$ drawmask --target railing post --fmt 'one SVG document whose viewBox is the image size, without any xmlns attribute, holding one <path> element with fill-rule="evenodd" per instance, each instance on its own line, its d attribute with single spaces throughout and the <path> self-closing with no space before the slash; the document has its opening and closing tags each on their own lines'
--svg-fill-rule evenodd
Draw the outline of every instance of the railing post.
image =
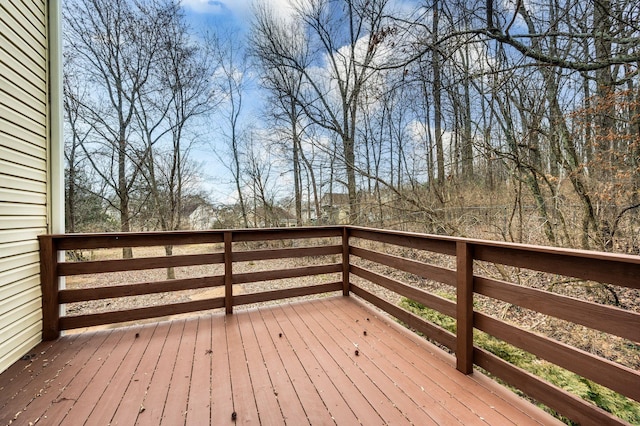
<svg viewBox="0 0 640 426">
<path fill-rule="evenodd" d="M 224 232 L 224 256 L 225 272 L 224 276 L 225 290 L 225 309 L 227 314 L 232 314 L 233 310 L 233 276 L 232 241 L 232 232 Z"/>
<path fill-rule="evenodd" d="M 40 273 L 42 296 L 42 307 L 43 325 L 42 336 L 43 340 L 56 340 L 60 335 L 59 320 L 60 310 L 58 298 L 59 282 L 57 273 L 58 255 L 52 235 L 39 235 L 40 269 Z"/>
<path fill-rule="evenodd" d="M 473 371 L 473 254 L 472 245 L 463 241 L 457 241 L 456 246 L 457 268 L 457 302 L 456 307 L 457 319 L 456 360 L 456 368 L 461 372 L 465 374 L 471 374 Z"/>
<path fill-rule="evenodd" d="M 342 274 L 343 292 L 343 296 L 349 296 L 350 288 L 350 259 L 349 252 L 350 248 L 349 243 L 349 231 L 348 227 L 344 226 L 342 236 Z"/>
</svg>

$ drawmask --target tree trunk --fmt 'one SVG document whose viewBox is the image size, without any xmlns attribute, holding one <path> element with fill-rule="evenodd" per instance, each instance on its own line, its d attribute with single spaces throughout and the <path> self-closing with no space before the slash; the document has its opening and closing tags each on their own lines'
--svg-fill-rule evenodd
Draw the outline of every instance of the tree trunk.
<svg viewBox="0 0 640 426">
<path fill-rule="evenodd" d="M 604 178 L 611 175 L 613 164 L 613 158 L 614 141 L 611 137 L 615 124 L 615 104 L 611 98 L 614 89 L 612 72 L 610 67 L 602 67 L 595 71 L 596 81 L 596 106 L 595 115 L 597 139 L 597 151 L 602 157 L 602 170 Z M 594 2 L 594 38 L 596 61 L 608 59 L 612 54 L 611 32 L 611 0 L 599 0 Z"/>
<path fill-rule="evenodd" d="M 462 175 L 465 182 L 470 182 L 473 178 L 474 173 L 473 154 L 472 126 L 471 117 L 471 99 L 470 92 L 469 69 L 469 48 L 466 44 L 464 53 L 465 55 L 465 72 L 463 88 L 464 88 L 464 100 L 463 109 L 464 113 L 463 118 L 463 133 L 462 156 Z"/>
<path fill-rule="evenodd" d="M 174 267 L 168 267 L 166 273 L 167 271 L 167 279 L 176 279 Z M 173 254 L 173 245 L 166 245 L 165 248 L 165 252 L 166 256 L 172 256 Z"/>
<path fill-rule="evenodd" d="M 357 220 L 358 214 L 357 198 L 356 179 L 354 164 L 355 164 L 355 151 L 353 137 L 348 137 L 343 139 L 344 155 L 346 166 L 347 182 L 347 186 L 349 202 L 349 224 L 355 224 Z"/>
<path fill-rule="evenodd" d="M 131 232 L 130 222 L 129 201 L 129 192 L 127 187 L 126 170 L 125 166 L 126 156 L 126 139 L 124 135 L 121 135 L 119 142 L 118 157 L 118 188 L 119 204 L 121 228 L 121 232 Z M 133 257 L 132 247 L 124 247 L 122 250 L 123 259 L 128 259 Z"/>
<path fill-rule="evenodd" d="M 444 151 L 442 133 L 442 97 L 440 67 L 440 54 L 435 48 L 432 52 L 433 86 L 434 112 L 434 126 L 436 153 L 437 173 L 437 183 L 440 187 L 444 186 L 446 176 L 445 172 Z M 439 11 L 439 0 L 435 0 L 433 4 L 433 29 L 434 45 L 437 41 L 438 37 Z"/>
<path fill-rule="evenodd" d="M 298 226 L 302 226 L 302 187 L 301 178 L 300 155 L 300 142 L 298 134 L 297 125 L 294 118 L 292 125 L 293 158 L 294 189 L 295 204 L 296 222 Z M 292 117 L 296 116 L 295 110 L 295 105 L 292 101 L 291 105 L 292 111 Z"/>
</svg>

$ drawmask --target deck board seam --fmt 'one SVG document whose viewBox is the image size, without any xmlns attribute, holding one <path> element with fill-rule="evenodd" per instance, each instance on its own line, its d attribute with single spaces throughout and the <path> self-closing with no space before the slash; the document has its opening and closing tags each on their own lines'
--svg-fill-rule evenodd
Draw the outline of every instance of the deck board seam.
<svg viewBox="0 0 640 426">
<path fill-rule="evenodd" d="M 355 389 L 355 393 L 359 394 L 364 401 L 368 406 L 380 419 L 383 424 L 386 423 L 383 416 L 378 409 L 362 392 L 359 386 L 353 381 L 353 376 L 348 373 L 349 370 L 344 368 L 344 366 L 335 358 L 335 354 L 329 349 L 324 341 L 319 338 L 318 334 L 313 331 L 307 322 L 303 318 L 297 310 L 303 304 L 292 304 L 291 309 L 296 313 L 298 321 L 304 325 L 309 331 L 310 335 L 317 341 L 319 346 L 324 350 L 330 359 L 335 369 L 328 368 L 325 370 L 329 373 L 336 371 L 337 379 L 341 376 L 350 383 L 351 387 Z M 348 399 L 347 404 L 352 405 Z M 345 352 L 345 356 L 349 356 Z M 349 396 L 353 397 L 353 393 Z"/>
<path fill-rule="evenodd" d="M 155 397 L 153 390 L 161 388 L 156 382 L 163 379 L 159 375 L 167 372 L 160 372 L 161 365 L 168 361 L 172 367 L 170 374 L 169 383 L 172 378 L 178 351 L 176 347 L 175 354 L 171 356 L 170 352 L 173 349 L 165 350 L 171 342 L 171 338 L 174 334 L 178 334 L 181 340 L 184 330 L 185 320 L 175 320 L 171 325 L 166 336 L 152 374 L 147 386 L 141 405 L 145 407 L 145 410 L 139 410 L 135 423 L 150 424 L 160 424 L 163 417 L 167 400 L 169 386 L 167 386 L 166 391 L 159 393 L 158 396 L 162 402 L 162 408 L 159 413 L 150 397 Z M 148 419 L 155 416 L 156 420 Z"/>
<path fill-rule="evenodd" d="M 382 323 L 391 330 L 395 329 L 401 331 L 413 344 L 413 348 L 409 349 L 414 355 L 421 358 L 420 352 L 427 350 L 433 357 L 422 357 L 430 365 L 437 371 L 441 371 L 443 366 L 453 368 L 453 361 L 449 360 L 450 355 L 435 346 L 430 348 L 431 342 L 416 340 L 418 339 L 424 339 L 410 330 L 402 328 L 400 324 L 393 323 L 382 315 L 386 319 Z M 520 404 L 515 405 L 485 386 L 482 386 L 476 379 L 466 384 L 476 385 L 474 387 L 487 391 L 496 398 L 494 406 L 500 405 L 516 411 L 521 415 L 534 421 L 541 424 L 546 424 L 538 419 L 534 419 L 527 413 L 520 408 Z M 453 375 L 455 387 L 463 394 L 467 394 L 481 403 L 487 403 L 478 397 L 477 393 L 473 392 L 460 381 L 467 377 L 472 379 L 475 374 L 482 374 L 477 372 L 469 376 L 460 376 L 460 379 L 456 378 L 457 370 L 454 370 Z M 503 410 L 495 412 L 504 418 L 504 421 L 513 424 L 518 424 L 511 418 L 506 416 Z M 360 307 L 365 310 L 373 310 L 358 299 L 352 301 L 355 305 Z M 388 333 L 387 330 L 383 329 L 395 343 L 400 343 L 394 333 Z M 546 418 L 547 421 L 553 421 L 553 418 Z M 440 386 L 443 385 L 437 381 L 433 381 Z M 522 399 L 522 402 L 529 402 Z M 390 344 L 385 340 L 385 344 Z"/>
<path fill-rule="evenodd" d="M 322 401 L 328 409 L 331 416 L 335 423 L 338 424 L 338 420 L 336 416 L 338 408 L 334 408 L 335 412 L 332 412 L 332 407 L 330 407 L 328 401 L 324 395 L 333 392 L 348 410 L 354 419 L 358 420 L 357 415 L 347 400 L 344 394 L 336 383 L 334 378 L 327 374 L 326 379 L 331 388 L 327 390 L 318 388 L 319 384 L 316 380 L 312 380 L 317 392 L 320 396 Z M 298 339 L 305 348 L 303 349 L 308 349 L 308 344 L 304 339 L 299 329 L 293 323 L 287 314 L 282 308 L 282 306 L 278 306 L 268 311 L 280 326 L 284 330 L 283 322 L 288 322 L 293 329 L 292 332 L 298 336 Z M 309 378 L 313 377 L 310 370 L 308 370 L 304 363 L 300 358 L 300 353 L 289 339 L 292 350 L 295 354 Z M 308 356 L 313 360 L 314 364 L 321 368 L 326 372 L 326 368 L 318 358 L 318 354 L 313 351 L 309 351 Z"/>
<path fill-rule="evenodd" d="M 119 404 L 116 408 L 111 419 L 111 424 L 121 424 L 118 419 L 119 415 L 124 416 L 126 420 L 131 420 L 130 424 L 135 424 L 138 416 L 143 406 L 143 402 L 154 372 L 161 354 L 168 334 L 172 325 L 169 322 L 161 323 L 153 330 L 146 348 L 136 368 L 132 373 L 128 386 L 123 393 Z M 140 404 L 134 403 L 135 417 L 125 411 L 130 408 L 131 402 L 131 398 L 127 398 L 128 393 L 135 392 L 133 384 L 138 382 L 144 391 L 140 396 Z M 143 377 L 147 376 L 142 370 L 149 361 L 154 367 L 147 379 L 141 382 L 140 379 L 134 379 L 140 375 Z M 160 342 L 155 342 L 159 339 L 163 340 Z"/>
<path fill-rule="evenodd" d="M 431 387 L 425 386 L 428 382 L 435 388 L 440 389 L 441 393 L 451 394 L 443 384 L 423 372 L 420 366 L 409 360 L 404 359 L 400 359 L 399 362 L 405 362 L 416 373 L 412 375 L 397 366 L 395 366 L 404 376 L 409 377 L 414 384 L 422 389 L 428 390 Z M 376 321 L 370 321 L 362 320 L 372 329 L 379 330 L 389 338 L 393 337 L 397 343 L 397 347 L 404 347 L 406 342 L 398 340 L 396 333 L 389 333 L 378 325 Z M 465 424 L 465 422 L 460 416 L 460 412 L 457 413 L 442 405 L 439 399 L 435 399 L 432 395 L 427 395 L 432 401 L 440 406 L 461 424 Z M 381 339 L 381 345 L 386 346 L 389 351 L 393 352 L 395 348 L 387 344 L 385 340 Z M 465 406 L 462 401 L 456 398 L 456 401 L 467 408 L 471 414 L 480 417 L 477 413 Z M 427 383 L 419 383 L 415 381 L 416 374 L 422 377 Z M 367 312 L 363 310 L 366 319 L 370 318 L 365 315 L 375 315 L 375 312 Z M 343 310 L 346 315 L 351 315 L 344 309 L 344 306 L 338 306 L 338 308 Z M 386 322 L 386 317 L 381 320 L 384 325 Z M 381 368 L 384 374 L 385 370 Z M 332 303 L 328 301 L 327 303 Z"/>
<path fill-rule="evenodd" d="M 78 340 L 75 336 L 71 342 L 62 341 L 58 341 L 48 344 L 44 350 L 38 345 L 32 352 L 37 353 L 36 358 L 19 368 L 12 369 L 13 377 L 9 379 L 8 384 L 0 388 L 3 394 L 3 399 L 8 392 L 12 393 L 11 397 L 6 399 L 0 408 L 0 412 L 4 414 L 0 416 L 0 421 L 4 422 L 9 417 L 4 417 L 4 415 L 10 415 L 12 404 L 18 404 L 15 408 L 21 405 L 25 405 L 20 410 L 28 407 L 35 397 L 23 396 L 30 400 L 23 403 L 19 402 L 21 394 L 26 393 L 28 388 L 41 376 L 49 377 L 50 372 L 53 373 L 53 369 L 57 364 L 58 357 L 65 353 L 65 348 L 71 345 Z M 21 376 L 26 371 L 34 371 L 30 369 L 35 363 L 39 363 L 37 373 L 31 372 L 28 380 L 26 384 L 22 384 L 19 380 Z M 61 365 L 59 369 L 54 373 L 53 378 L 57 377 L 61 371 L 68 366 L 68 362 Z M 90 341 L 88 336 L 81 345 L 77 346 L 74 356 L 82 349 L 83 345 Z M 47 351 L 56 348 L 56 355 L 53 359 L 47 356 Z M 20 360 L 13 365 L 18 367 Z M 47 365 L 43 365 L 46 359 Z M 60 362 L 65 359 L 61 358 Z"/>
<path fill-rule="evenodd" d="M 421 359 L 426 363 L 435 371 L 437 375 L 441 376 L 440 372 L 445 368 L 452 368 L 452 374 L 446 377 L 448 383 L 453 384 L 459 392 L 455 393 L 460 403 L 463 403 L 460 396 L 465 395 L 472 399 L 478 400 L 478 404 L 489 406 L 486 402 L 477 398 L 476 394 L 465 387 L 466 376 L 460 374 L 452 366 L 447 364 L 444 359 L 437 356 L 433 350 L 428 351 L 436 357 L 424 357 L 419 352 L 423 350 L 419 342 L 415 342 L 415 347 L 408 350 L 417 359 Z M 410 330 L 398 335 L 398 331 L 406 331 L 403 329 L 398 329 L 392 326 L 389 320 L 385 317 L 382 322 L 385 328 L 379 327 L 387 336 L 395 342 L 395 346 L 404 345 L 408 341 L 413 341 L 413 336 L 409 336 Z M 444 392 L 451 394 L 453 392 L 441 381 L 429 376 L 424 377 Z M 469 411 L 481 419 L 481 416 L 479 412 L 466 404 L 464 404 Z M 417 370 L 421 370 L 413 361 L 405 359 L 405 361 L 412 365 Z M 503 416 L 503 422 L 515 424 L 512 420 Z M 393 349 L 385 339 L 382 343 Z M 362 305 L 362 310 L 370 310 L 372 309 Z M 398 340 L 399 335 L 404 340 Z M 425 340 L 424 344 L 429 344 Z M 421 337 L 416 335 L 417 339 Z"/>
<path fill-rule="evenodd" d="M 83 365 L 85 367 L 92 362 L 95 355 L 99 355 L 102 350 L 106 349 L 106 354 L 103 356 L 99 356 L 95 364 L 95 373 L 99 372 L 109 360 L 114 351 L 118 350 L 118 344 L 122 341 L 123 337 L 122 333 L 111 332 L 106 339 L 104 339 L 98 347 L 97 347 L 93 357 L 89 357 L 88 361 Z M 79 383 L 75 380 L 82 380 L 85 375 L 83 369 L 78 369 L 76 374 L 67 386 L 65 386 L 58 399 L 61 400 L 72 401 L 69 409 L 65 412 L 61 412 L 62 416 L 59 421 L 59 424 L 63 424 L 69 421 L 69 415 L 78 404 L 78 402 L 86 393 L 87 395 L 86 389 L 90 387 L 93 381 L 95 374 L 91 376 L 84 386 L 80 383 L 81 388 L 77 393 L 77 398 L 70 398 L 64 395 L 65 392 L 69 391 L 69 387 L 75 383 Z M 113 344 L 106 345 L 112 335 L 115 341 Z"/>
<path fill-rule="evenodd" d="M 338 329 L 333 322 L 324 322 L 318 320 L 317 315 L 324 316 L 317 308 L 315 304 L 310 304 L 300 305 L 300 309 L 304 309 L 310 315 L 316 326 L 323 330 L 325 334 L 331 338 L 336 345 L 337 349 L 341 347 L 340 343 L 336 338 L 336 334 L 341 334 L 345 340 L 345 344 L 349 343 L 353 344 L 355 348 L 352 353 L 355 354 L 355 350 L 359 351 L 358 360 L 363 360 L 369 357 L 363 352 L 361 347 Z M 342 347 L 342 351 L 353 364 L 355 367 L 356 374 L 359 371 L 369 382 L 379 393 L 381 397 L 385 397 L 388 402 L 409 424 L 411 421 L 403 410 L 401 410 L 397 403 L 391 399 L 390 395 L 374 380 L 372 372 L 364 368 L 356 359 L 349 356 L 349 352 Z M 379 370 L 376 363 L 370 362 L 373 367 Z M 391 387 L 393 387 L 393 381 L 389 379 Z M 324 325 L 331 326 L 329 331 Z M 353 376 L 352 379 L 355 385 L 355 379 Z M 313 306 L 313 312 L 310 310 Z"/>
<path fill-rule="evenodd" d="M 281 349 L 279 349 L 272 334 L 269 331 L 268 320 L 264 317 L 262 309 L 258 309 L 256 313 L 259 317 L 261 322 L 267 331 L 267 335 L 272 344 L 272 346 L 279 362 L 282 366 L 282 369 L 286 375 L 286 381 L 290 384 L 293 391 L 304 414 L 308 424 L 312 423 L 310 416 L 310 414 L 305 406 L 304 402 L 300 395 L 301 389 L 297 386 L 291 371 L 294 362 L 287 363 L 284 357 Z M 313 389 L 319 401 L 321 401 L 327 412 L 330 411 L 318 390 L 311 379 L 304 365 L 295 351 L 291 351 L 298 365 L 305 373 L 306 380 Z M 286 347 L 287 347 L 291 350 L 291 345 L 288 340 L 288 336 L 279 331 L 279 338 L 284 338 L 287 343 Z M 275 324 L 278 330 L 282 329 L 274 318 Z M 251 319 L 255 315 L 250 315 Z"/>
<path fill-rule="evenodd" d="M 255 339 L 255 343 L 259 352 L 259 358 L 262 364 L 261 367 L 266 370 L 266 374 L 269 379 L 270 388 L 274 395 L 277 403 L 280 410 L 280 413 L 286 424 L 285 414 L 282 405 L 281 399 L 278 398 L 279 392 L 271 372 L 269 368 L 267 368 L 267 361 L 258 337 L 258 334 L 251 316 L 248 313 L 246 316 L 252 332 Z"/>
<path fill-rule="evenodd" d="M 144 348 L 139 356 L 136 356 L 137 360 L 134 358 L 135 365 L 131 371 L 131 375 L 129 379 L 126 383 L 125 390 L 120 396 L 109 418 L 109 425 L 115 414 L 118 407 L 121 403 L 127 389 L 131 383 L 131 378 L 138 367 L 152 339 L 148 339 L 144 338 Z M 103 394 L 109 390 L 113 378 L 121 374 L 121 369 L 125 363 L 125 360 L 129 357 L 132 350 L 134 349 L 135 341 L 139 341 L 139 337 L 134 337 L 134 341 L 129 348 L 118 367 L 114 372 L 111 380 L 107 384 L 104 389 Z M 131 333 L 135 332 L 135 336 L 140 336 L 140 331 L 152 328 L 152 336 L 157 328 L 157 323 L 150 327 L 148 326 L 132 328 Z M 93 409 L 87 420 L 91 424 L 90 420 L 98 405 L 96 404 Z M 103 399 L 99 398 L 99 404 Z M 123 337 L 124 339 L 124 332 Z"/>
<path fill-rule="evenodd" d="M 376 346 L 371 344 L 371 339 L 376 339 L 376 335 L 372 333 L 370 328 L 364 325 L 360 327 L 370 331 L 367 334 L 367 338 L 362 337 L 362 348 L 369 348 L 379 356 L 371 357 L 368 350 L 362 350 L 361 356 L 367 357 L 376 368 L 408 398 L 413 401 L 418 408 L 435 424 L 439 424 L 438 419 L 433 417 L 433 413 L 430 413 L 426 408 L 426 404 L 419 404 L 404 388 L 400 386 L 397 380 L 389 375 L 384 367 L 388 360 L 384 353 Z M 343 330 L 355 332 L 354 328 L 349 328 L 344 316 L 348 316 L 341 303 L 333 304 L 330 300 L 322 302 L 324 306 L 331 304 L 334 309 L 326 309 L 319 311 L 330 323 L 331 319 L 326 316 L 325 311 L 336 316 L 336 320 L 340 320 L 344 326 L 340 331 L 342 334 L 346 334 Z M 405 372 L 396 365 L 392 363 L 386 367 L 397 370 L 397 375 L 405 378 L 412 383 L 414 387 L 423 393 L 419 396 L 423 398 L 423 402 L 427 401 L 433 404 L 438 404 L 439 402 L 429 394 L 421 384 L 415 381 L 415 376 Z M 443 407 L 442 409 L 451 417 L 462 423 L 455 414 Z M 339 309 L 343 312 L 343 316 L 339 318 L 335 315 L 335 308 Z M 384 345 L 381 341 L 379 345 Z M 390 350 L 393 348 L 386 347 Z M 378 360 L 382 360 L 382 364 Z"/>
</svg>

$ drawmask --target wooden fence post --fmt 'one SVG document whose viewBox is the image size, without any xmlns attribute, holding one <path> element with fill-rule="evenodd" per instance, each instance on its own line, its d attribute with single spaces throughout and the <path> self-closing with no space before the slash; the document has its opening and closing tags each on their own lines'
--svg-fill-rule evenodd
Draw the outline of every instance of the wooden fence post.
<svg viewBox="0 0 640 426">
<path fill-rule="evenodd" d="M 473 371 L 473 254 L 472 245 L 466 242 L 460 241 L 456 242 L 457 270 L 457 297 L 456 312 L 457 316 L 456 363 L 456 368 L 461 372 L 465 374 L 471 374 Z"/>
<path fill-rule="evenodd" d="M 232 232 L 224 232 L 224 255 L 225 273 L 224 277 L 225 289 L 225 309 L 227 314 L 232 314 L 233 310 L 233 274 L 232 243 Z"/>
<path fill-rule="evenodd" d="M 40 275 L 42 295 L 42 307 L 43 325 L 42 336 L 43 340 L 54 340 L 60 337 L 58 289 L 59 281 L 57 273 L 58 255 L 52 235 L 39 235 L 40 269 Z"/>
<path fill-rule="evenodd" d="M 343 296 L 349 296 L 350 288 L 350 259 L 349 252 L 350 248 L 349 243 L 349 231 L 348 227 L 344 226 L 342 236 L 342 274 L 343 292 Z"/>
</svg>

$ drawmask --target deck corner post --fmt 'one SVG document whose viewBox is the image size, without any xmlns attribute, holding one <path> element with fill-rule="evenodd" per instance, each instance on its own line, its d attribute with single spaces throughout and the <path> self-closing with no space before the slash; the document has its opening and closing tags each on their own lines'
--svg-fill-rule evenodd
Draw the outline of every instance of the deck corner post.
<svg viewBox="0 0 640 426">
<path fill-rule="evenodd" d="M 60 328 L 59 324 L 60 310 L 58 295 L 59 279 L 57 273 L 58 256 L 53 237 L 50 235 L 39 235 L 40 269 L 40 276 L 42 296 L 42 319 L 43 323 L 42 336 L 42 340 L 54 340 L 60 337 Z"/>
<path fill-rule="evenodd" d="M 349 296 L 350 290 L 350 260 L 349 229 L 346 225 L 342 229 L 342 276 L 343 292 L 343 296 Z"/>
<path fill-rule="evenodd" d="M 471 374 L 473 371 L 473 248 L 471 244 L 464 241 L 458 241 L 456 244 L 457 278 L 457 295 L 456 312 L 457 316 L 456 321 L 457 325 L 456 348 L 456 368 L 461 372 L 465 374 Z"/>
<path fill-rule="evenodd" d="M 224 270 L 225 298 L 225 308 L 226 314 L 233 314 L 233 269 L 232 246 L 233 236 L 231 231 L 224 232 L 224 263 L 225 267 Z"/>
</svg>

